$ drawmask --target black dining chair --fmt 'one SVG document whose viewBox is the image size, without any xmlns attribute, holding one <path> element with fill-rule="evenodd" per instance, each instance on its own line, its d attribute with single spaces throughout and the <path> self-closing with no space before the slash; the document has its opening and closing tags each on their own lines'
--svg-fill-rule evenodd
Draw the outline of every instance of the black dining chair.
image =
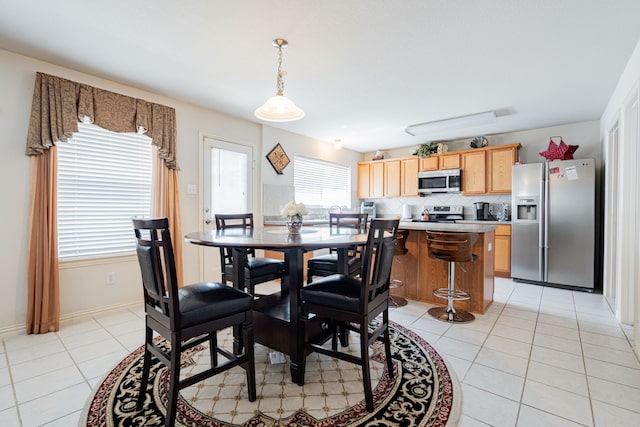
<svg viewBox="0 0 640 427">
<path fill-rule="evenodd" d="M 324 277 L 338 273 L 338 255 L 336 249 L 330 249 L 330 253 L 310 258 L 307 263 L 307 283 L 311 283 L 314 276 L 320 276 Z M 361 230 L 365 230 L 367 225 L 368 214 L 364 213 L 329 213 L 329 225 L 331 229 L 350 228 Z M 347 258 L 348 275 L 352 276 L 356 276 L 360 274 L 361 264 L 360 249 L 356 247 L 348 250 Z"/>
<path fill-rule="evenodd" d="M 300 355 L 316 352 L 361 365 L 366 407 L 369 412 L 373 411 L 373 397 L 371 385 L 368 348 L 375 340 L 380 340 L 384 343 L 387 372 L 392 379 L 394 374 L 390 343 L 388 311 L 390 275 L 395 246 L 395 237 L 400 219 L 372 219 L 366 244 L 363 248 L 362 259 L 363 264 L 361 277 L 355 278 L 345 274 L 337 274 L 325 277 L 309 284 L 300 290 L 300 322 L 298 342 Z M 360 357 L 338 350 L 338 338 L 339 326 L 358 332 L 360 336 Z M 318 341 L 309 341 L 306 337 L 307 325 L 315 318 L 330 319 L 331 349 L 324 346 L 329 338 L 325 336 Z M 304 382 L 305 362 L 301 367 L 301 381 Z"/>
<path fill-rule="evenodd" d="M 249 401 L 256 401 L 255 369 L 253 343 L 252 308 L 253 298 L 249 294 L 217 282 L 204 282 L 178 287 L 175 266 L 173 249 L 167 218 L 153 219 L 133 219 L 137 254 L 142 276 L 145 306 L 145 346 L 143 366 L 137 403 L 138 410 L 143 409 L 148 384 L 152 355 L 169 369 L 170 375 L 165 426 L 173 426 L 176 418 L 176 407 L 179 390 L 237 366 L 241 366 L 246 372 Z M 209 345 L 211 367 L 180 381 L 181 352 L 207 341 Z M 245 352 L 239 356 L 217 345 L 217 331 L 241 324 Z M 170 347 L 163 345 L 163 341 L 154 340 L 154 331 L 170 343 Z M 219 363 L 218 353 L 224 357 L 224 362 Z"/>
<path fill-rule="evenodd" d="M 247 264 L 244 270 L 244 286 L 251 295 L 255 295 L 254 289 L 255 285 L 268 282 L 273 280 L 280 279 L 281 287 L 281 292 L 286 292 L 284 281 L 286 270 L 284 261 L 265 257 L 255 257 L 255 249 L 247 249 Z M 215 214 L 216 230 L 221 230 L 233 228 L 239 228 L 250 230 L 254 228 L 253 213 L 244 213 L 242 214 Z M 232 281 L 233 273 L 233 250 L 230 248 L 220 248 L 222 279 L 223 283 Z"/>
</svg>

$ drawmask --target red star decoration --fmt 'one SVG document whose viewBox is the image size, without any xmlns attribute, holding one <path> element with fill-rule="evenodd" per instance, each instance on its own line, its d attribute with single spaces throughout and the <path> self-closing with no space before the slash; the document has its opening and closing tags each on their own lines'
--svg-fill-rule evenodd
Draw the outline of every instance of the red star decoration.
<svg viewBox="0 0 640 427">
<path fill-rule="evenodd" d="M 562 139 L 558 145 L 552 140 L 550 140 L 547 150 L 539 153 L 540 155 L 544 157 L 548 160 L 569 160 L 574 158 L 573 155 L 580 145 L 566 145 Z"/>
</svg>

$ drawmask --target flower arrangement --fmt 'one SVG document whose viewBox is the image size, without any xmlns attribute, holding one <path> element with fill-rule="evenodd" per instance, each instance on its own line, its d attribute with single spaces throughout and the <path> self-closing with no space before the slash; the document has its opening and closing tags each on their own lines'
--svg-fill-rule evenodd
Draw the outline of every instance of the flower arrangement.
<svg viewBox="0 0 640 427">
<path fill-rule="evenodd" d="M 280 212 L 282 216 L 291 219 L 296 216 L 301 217 L 304 215 L 308 214 L 306 207 L 303 203 L 296 203 L 295 200 L 291 200 L 290 202 L 283 206 Z"/>
<path fill-rule="evenodd" d="M 287 218 L 287 226 L 290 233 L 295 234 L 299 233 L 302 226 L 302 216 L 307 214 L 308 212 L 305 205 L 302 203 L 296 203 L 295 200 L 292 200 L 284 206 L 283 206 L 280 212 L 282 216 Z"/>
<path fill-rule="evenodd" d="M 429 143 L 425 143 L 421 144 L 417 147 L 413 153 L 413 155 L 417 155 L 419 157 L 427 157 L 431 154 L 436 153 L 438 150 L 438 145 L 440 145 L 436 142 L 431 142 Z"/>
</svg>

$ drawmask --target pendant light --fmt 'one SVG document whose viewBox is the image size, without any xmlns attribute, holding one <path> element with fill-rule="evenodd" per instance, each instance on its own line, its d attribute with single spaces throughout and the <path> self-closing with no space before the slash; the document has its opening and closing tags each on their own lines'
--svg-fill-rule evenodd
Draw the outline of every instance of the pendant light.
<svg viewBox="0 0 640 427">
<path fill-rule="evenodd" d="M 279 38 L 273 40 L 272 45 L 278 49 L 278 62 L 277 85 L 277 91 L 276 95 L 268 99 L 262 106 L 255 110 L 255 116 L 260 119 L 273 122 L 285 122 L 298 120 L 304 117 L 305 113 L 288 98 L 283 95 L 284 89 L 284 84 L 283 77 L 285 73 L 282 69 L 282 49 L 288 46 L 288 41 Z"/>
</svg>

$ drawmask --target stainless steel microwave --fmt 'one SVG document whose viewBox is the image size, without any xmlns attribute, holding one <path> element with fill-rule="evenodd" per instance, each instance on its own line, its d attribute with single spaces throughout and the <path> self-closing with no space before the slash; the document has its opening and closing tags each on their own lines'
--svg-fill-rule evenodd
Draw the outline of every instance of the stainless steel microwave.
<svg viewBox="0 0 640 427">
<path fill-rule="evenodd" d="M 461 191 L 461 169 L 448 169 L 446 170 L 439 170 L 435 171 L 419 172 L 418 177 L 418 187 L 419 193 L 425 194 L 440 193 L 456 193 Z"/>
</svg>

